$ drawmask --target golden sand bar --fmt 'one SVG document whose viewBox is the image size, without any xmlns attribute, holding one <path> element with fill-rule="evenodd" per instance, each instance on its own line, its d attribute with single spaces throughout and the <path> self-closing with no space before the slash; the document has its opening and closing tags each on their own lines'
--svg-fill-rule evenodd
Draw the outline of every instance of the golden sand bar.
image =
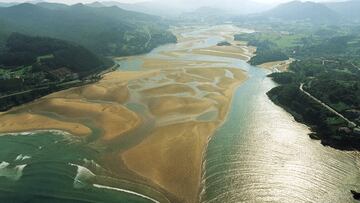
<svg viewBox="0 0 360 203">
<path fill-rule="evenodd" d="M 215 130 L 224 120 L 228 111 L 233 93 L 236 87 L 246 80 L 246 74 L 242 71 L 238 69 L 218 68 L 189 68 L 184 70 L 179 76 L 179 82 L 182 76 L 192 80 L 184 80 L 183 85 L 189 85 L 188 83 L 194 82 L 198 83 L 198 90 L 203 92 L 204 97 L 164 96 L 159 96 L 157 90 L 155 98 L 147 94 L 148 102 L 148 107 L 157 120 L 165 116 L 186 114 L 190 117 L 184 122 L 172 123 L 168 125 L 156 127 L 152 133 L 138 145 L 119 155 L 129 169 L 146 178 L 152 181 L 180 199 L 180 202 L 198 202 L 200 189 L 202 158 L 208 141 L 213 134 Z M 198 115 L 210 109 L 218 109 L 219 114 L 216 120 L 208 122 L 201 122 L 194 119 L 194 115 Z M 166 76 L 169 77 L 175 72 L 179 74 L 182 71 L 165 71 Z M 226 71 L 230 71 L 234 78 L 229 78 L 225 76 Z M 218 78 L 220 86 L 212 83 Z M 208 78 L 204 81 L 200 78 Z"/>
<path fill-rule="evenodd" d="M 5 114 L 0 117 L 0 133 L 15 132 L 24 132 L 38 130 L 62 130 L 78 136 L 85 136 L 90 135 L 91 131 L 89 128 L 79 123 L 70 122 L 66 122 L 53 119 L 40 115 L 33 114 L 29 113 L 24 113 L 20 114 Z"/>
<path fill-rule="evenodd" d="M 118 104 L 109 104 L 93 103 L 80 100 L 72 99 L 64 99 L 56 98 L 54 99 L 45 99 L 40 101 L 33 104 L 29 107 L 32 112 L 50 112 L 60 116 L 64 118 L 79 120 L 86 118 L 92 121 L 96 127 L 103 130 L 103 139 L 110 140 L 115 138 L 137 127 L 141 123 L 141 119 L 133 112 Z"/>
<path fill-rule="evenodd" d="M 200 37 L 184 37 L 180 28 L 176 34 L 182 36 L 178 45 L 180 49 L 166 51 L 161 53 L 163 57 L 153 57 L 153 55 L 135 56 L 137 60 L 143 60 L 143 68 L 152 71 L 130 72 L 117 71 L 105 74 L 103 79 L 97 83 L 71 89 L 52 94 L 29 104 L 19 107 L 4 114 L 0 114 L 0 132 L 18 132 L 31 130 L 54 129 L 68 131 L 75 135 L 85 136 L 92 133 L 90 129 L 96 128 L 101 131 L 101 137 L 91 146 L 100 145 L 105 148 L 115 139 L 127 134 L 131 140 L 133 131 L 148 122 L 144 119 L 150 119 L 155 126 L 147 128 L 142 140 L 127 149 L 118 149 L 114 146 L 110 147 L 112 151 L 108 153 L 99 154 L 103 163 L 113 178 L 124 178 L 128 181 L 140 184 L 145 184 L 161 191 L 175 202 L 193 203 L 198 202 L 201 188 L 201 172 L 204 153 L 209 139 L 226 118 L 234 91 L 246 78 L 245 72 L 238 69 L 229 68 L 230 64 L 225 61 L 208 61 L 184 58 L 190 54 L 198 54 L 242 59 L 253 54 L 253 49 L 239 45 L 235 45 L 224 47 L 208 47 L 203 49 L 212 51 L 191 50 L 193 45 L 203 41 L 209 36 L 222 36 L 231 41 L 232 35 L 238 33 L 239 29 L 232 26 L 215 26 L 199 34 Z M 139 115 L 124 106 L 129 100 L 145 107 L 145 116 Z M 212 111 L 217 111 L 217 117 L 207 121 L 196 120 L 199 116 Z M 129 174 L 130 180 L 122 174 Z"/>
<path fill-rule="evenodd" d="M 0 123 L 0 132 L 19 132 L 33 130 L 42 130 L 55 129 L 70 132 L 76 135 L 90 135 L 91 131 L 87 123 L 83 123 L 84 118 L 90 121 L 94 126 L 102 131 L 102 140 L 109 140 L 114 139 L 138 127 L 141 123 L 141 118 L 136 114 L 120 104 L 126 100 L 129 96 L 127 85 L 127 81 L 147 77 L 156 74 L 156 71 L 146 71 L 144 72 L 119 72 L 109 73 L 105 75 L 103 80 L 95 84 L 88 85 L 81 87 L 77 87 L 51 94 L 37 101 L 14 109 L 9 111 L 10 113 L 16 110 L 24 113 L 16 114 L 6 114 L 0 115 L 0 121 L 5 121 Z M 61 117 L 61 121 L 54 118 L 32 114 L 26 112 L 31 112 L 40 114 L 47 113 L 54 114 Z M 67 120 L 68 122 L 62 121 Z"/>
<path fill-rule="evenodd" d="M 193 51 L 193 53 L 198 54 L 203 54 L 208 55 L 225 57 L 241 59 L 246 61 L 250 59 L 253 55 L 252 56 L 253 49 L 245 46 L 240 46 L 232 45 L 230 46 L 217 46 L 201 49 L 197 49 Z"/>
<path fill-rule="evenodd" d="M 169 84 L 167 85 L 161 86 L 144 90 L 143 93 L 147 95 L 156 95 L 169 94 L 173 94 L 186 93 L 192 95 L 196 94 L 195 93 L 194 89 L 186 85 L 180 84 Z"/>
<path fill-rule="evenodd" d="M 208 139 L 213 133 L 217 126 L 213 123 L 189 122 L 157 128 L 146 140 L 136 147 L 126 152 L 123 156 L 125 160 L 125 164 L 131 169 L 144 176 L 152 180 L 157 184 L 165 188 L 170 192 L 180 198 L 181 202 L 198 202 L 198 193 L 200 186 L 202 155 L 205 149 Z"/>
</svg>

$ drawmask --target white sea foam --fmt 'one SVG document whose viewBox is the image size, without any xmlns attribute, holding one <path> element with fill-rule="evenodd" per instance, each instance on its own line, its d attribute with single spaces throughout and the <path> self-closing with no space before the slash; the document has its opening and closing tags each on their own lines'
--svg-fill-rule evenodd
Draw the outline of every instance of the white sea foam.
<svg viewBox="0 0 360 203">
<path fill-rule="evenodd" d="M 152 198 L 142 194 L 134 192 L 134 191 L 127 190 L 113 187 L 96 184 L 93 184 L 94 187 L 104 189 L 112 190 L 126 193 L 138 196 L 145 199 L 149 200 L 155 203 L 160 203 L 160 202 Z"/>
<path fill-rule="evenodd" d="M 89 160 L 85 158 L 83 160 L 85 164 L 92 166 L 95 166 L 97 168 L 102 168 L 100 165 L 93 160 Z"/>
<path fill-rule="evenodd" d="M 76 189 L 82 188 L 86 185 L 86 181 L 96 176 L 95 175 L 94 173 L 93 173 L 88 169 L 82 166 L 75 164 L 69 163 L 69 165 L 77 167 L 77 173 L 74 179 L 74 183 L 73 184 L 74 188 L 78 188 Z"/>
<path fill-rule="evenodd" d="M 22 161 L 28 159 L 32 158 L 31 157 L 31 156 L 20 154 L 16 157 L 15 161 Z"/>
<path fill-rule="evenodd" d="M 68 132 L 59 130 L 35 130 L 33 131 L 16 132 L 2 133 L 0 133 L 0 136 L 8 135 L 15 136 L 25 136 L 36 135 L 34 134 L 49 132 L 56 135 L 60 135 L 67 136 L 72 135 Z"/>
<path fill-rule="evenodd" d="M 4 161 L 0 163 L 0 170 L 5 168 L 9 166 L 10 164 L 7 162 Z"/>
<path fill-rule="evenodd" d="M 8 167 L 10 166 L 10 163 L 4 161 L 0 163 L 0 177 L 5 177 L 14 181 L 16 181 L 20 179 L 23 173 L 23 171 L 26 166 L 26 164 L 22 165 L 16 165 L 16 166 L 12 168 Z"/>
</svg>

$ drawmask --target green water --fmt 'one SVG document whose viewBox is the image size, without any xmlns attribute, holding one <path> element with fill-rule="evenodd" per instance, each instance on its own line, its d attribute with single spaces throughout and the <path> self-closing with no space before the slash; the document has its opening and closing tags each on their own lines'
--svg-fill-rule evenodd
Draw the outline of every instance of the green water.
<svg viewBox="0 0 360 203">
<path fill-rule="evenodd" d="M 326 202 L 338 203 L 355 202 L 349 190 L 360 190 L 359 156 L 355 153 L 339 151 L 331 148 L 322 146 L 318 141 L 311 140 L 308 135 L 309 131 L 307 127 L 298 123 L 285 111 L 271 102 L 265 93 L 276 85 L 266 76 L 267 72 L 259 68 L 250 66 L 239 60 L 236 67 L 247 69 L 250 76 L 249 80 L 236 91 L 229 116 L 223 126 L 218 130 L 209 144 L 204 162 L 203 181 L 203 189 L 201 195 L 201 202 L 209 203 L 214 202 L 300 202 Z"/>
<path fill-rule="evenodd" d="M 69 135 L 65 135 L 59 132 L 38 132 L 30 134 L 6 135 L 0 136 L 0 159 L 2 162 L 0 166 L 0 202 L 9 203 L 29 202 L 33 203 L 50 202 L 117 202 L 152 202 L 130 194 L 93 187 L 85 181 L 81 184 L 81 188 L 74 188 L 74 180 L 77 174 L 77 167 L 74 165 L 84 165 L 90 168 L 95 168 L 94 165 L 88 164 L 86 160 L 96 161 L 98 153 L 97 151 L 88 147 L 84 142 Z M 24 169 L 20 170 L 21 166 Z"/>
<path fill-rule="evenodd" d="M 269 100 L 265 93 L 276 85 L 266 76 L 267 72 L 259 68 L 251 66 L 240 60 L 227 58 L 189 54 L 182 57 L 181 60 L 189 59 L 223 61 L 230 62 L 229 66 L 243 69 L 249 72 L 249 79 L 236 91 L 227 120 L 212 138 L 207 149 L 203 166 L 201 202 L 211 203 L 254 202 L 331 202 L 340 203 L 355 202 L 352 198 L 350 190 L 360 190 L 359 159 L 357 154 L 345 152 L 322 146 L 318 141 L 311 140 L 308 136 L 309 131 L 307 127 L 298 123 L 286 112 Z M 155 125 L 153 120 L 146 115 L 143 126 L 104 147 L 100 144 L 92 144 L 99 132 L 87 139 L 81 139 L 57 132 L 35 132 L 29 135 L 21 134 L 0 136 L 0 203 L 24 202 L 117 202 L 154 202 L 138 195 L 119 191 L 94 187 L 92 183 L 97 183 L 97 177 L 104 175 L 104 169 L 97 165 L 101 153 L 116 153 L 130 148 L 143 140 L 147 130 Z M 163 196 L 152 189 L 118 180 L 108 181 L 120 188 L 143 194 L 161 202 L 167 201 Z M 121 61 L 121 70 L 141 70 L 142 60 Z M 194 48 L 211 46 L 224 39 L 217 37 L 210 37 L 202 43 L 194 44 Z M 160 47 L 148 55 L 148 58 L 163 50 L 174 50 L 182 48 L 180 44 Z M 144 106 L 130 102 L 127 107 L 138 112 L 145 112 Z M 79 173 L 83 175 L 77 182 L 78 166 L 84 166 L 88 173 Z M 200 120 L 211 120 L 214 115 L 210 112 L 199 117 Z M 185 37 L 196 37 L 202 30 L 185 33 Z"/>
</svg>

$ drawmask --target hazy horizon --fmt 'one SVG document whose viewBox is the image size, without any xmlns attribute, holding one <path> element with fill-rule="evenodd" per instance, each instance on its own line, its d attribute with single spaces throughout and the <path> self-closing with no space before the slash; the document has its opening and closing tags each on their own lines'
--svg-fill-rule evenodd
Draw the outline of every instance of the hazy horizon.
<svg viewBox="0 0 360 203">
<path fill-rule="evenodd" d="M 170 3 L 169 2 L 180 4 L 193 4 L 195 3 L 191 0 L 74 0 L 39 0 L 40 3 L 41 2 L 49 2 L 64 3 L 68 4 L 85 3 L 90 3 L 98 1 L 98 2 L 111 1 L 122 3 L 129 3 L 152 2 Z M 295 0 L 248 0 L 250 1 L 263 4 L 277 4 L 294 1 Z M 198 0 L 197 2 L 196 0 L 196 5 L 200 5 L 200 4 L 205 6 L 207 5 L 220 4 L 224 3 L 224 0 Z M 38 0 L 33 0 L 35 1 L 29 0 L 0 0 L 0 2 L 4 3 L 19 2 L 37 2 Z M 345 1 L 347 0 L 310 0 L 310 2 L 338 2 Z M 225 2 L 237 3 L 244 2 L 243 0 L 226 0 Z M 301 0 L 304 2 L 307 0 Z"/>
</svg>

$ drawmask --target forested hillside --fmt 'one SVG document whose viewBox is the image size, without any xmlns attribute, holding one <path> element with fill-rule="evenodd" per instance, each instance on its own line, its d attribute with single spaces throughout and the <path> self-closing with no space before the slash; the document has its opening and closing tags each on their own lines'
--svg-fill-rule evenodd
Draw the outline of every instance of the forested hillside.
<svg viewBox="0 0 360 203">
<path fill-rule="evenodd" d="M 176 42 L 176 37 L 166 30 L 168 28 L 166 23 L 159 17 L 124 10 L 117 7 L 104 7 L 96 8 L 78 4 L 71 6 L 50 3 L 35 5 L 26 3 L 6 8 L 0 8 L 0 23 L 1 27 L 0 36 L 0 45 L 3 47 L 8 36 L 13 32 L 17 32 L 35 36 L 37 35 L 51 37 L 78 43 L 98 54 L 107 56 L 109 55 L 120 56 L 144 53 L 162 44 Z"/>
<path fill-rule="evenodd" d="M 257 55 L 250 60 L 255 65 L 271 61 L 283 60 L 289 57 L 296 59 L 290 66 L 288 72 L 275 72 L 269 76 L 281 85 L 271 90 L 268 94 L 272 101 L 288 110 L 298 121 L 308 124 L 316 134 L 312 134 L 311 137 L 317 139 L 321 139 L 322 143 L 336 148 L 349 150 L 360 149 L 359 129 L 360 123 L 360 37 L 357 26 L 337 26 L 335 27 L 331 25 L 315 26 L 301 24 L 277 23 L 276 25 L 272 25 L 272 29 L 264 29 L 252 34 L 240 34 L 235 36 L 236 40 L 246 41 L 250 44 L 258 47 Z M 303 90 L 310 94 L 323 104 L 310 97 Z M 330 110 L 324 105 L 325 104 L 334 110 Z M 333 112 L 335 111 L 344 117 L 342 117 Z"/>
<path fill-rule="evenodd" d="M 97 73 L 111 66 L 113 62 L 104 58 L 97 56 L 90 51 L 83 47 L 66 41 L 44 37 L 33 37 L 17 33 L 13 33 L 8 38 L 3 49 L 0 53 L 0 111 L 5 110 L 15 105 L 21 104 L 58 90 L 95 81 L 99 78 Z"/>
</svg>

